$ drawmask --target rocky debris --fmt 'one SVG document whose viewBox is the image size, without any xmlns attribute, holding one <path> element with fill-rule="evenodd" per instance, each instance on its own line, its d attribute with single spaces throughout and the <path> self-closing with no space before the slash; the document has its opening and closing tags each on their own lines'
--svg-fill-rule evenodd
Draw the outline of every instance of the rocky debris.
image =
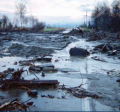
<svg viewBox="0 0 120 112">
<path fill-rule="evenodd" d="M 28 106 L 32 106 L 34 102 L 28 102 L 27 104 Z"/>
<path fill-rule="evenodd" d="M 41 56 L 37 57 L 33 60 L 38 61 L 42 61 L 51 62 L 52 58 L 52 56 L 46 56 L 40 57 Z"/>
<path fill-rule="evenodd" d="M 0 111 L 28 111 L 28 109 L 27 104 L 26 106 L 23 102 L 22 104 L 18 99 L 14 99 L 16 100 L 13 100 L 9 102 L 5 102 L 4 104 L 0 105 Z"/>
<path fill-rule="evenodd" d="M 8 68 L 8 69 L 2 72 L 0 72 L 0 79 L 2 79 L 6 78 L 9 74 L 13 74 L 15 70 L 13 69 L 15 68 Z"/>
<path fill-rule="evenodd" d="M 91 32 L 89 32 L 86 36 L 90 38 L 86 40 L 89 41 L 95 41 L 105 39 L 107 40 L 108 39 L 112 41 L 116 41 L 120 40 L 120 33 L 119 32 L 117 33 L 112 33 L 100 31 L 97 32 L 93 31 Z"/>
<path fill-rule="evenodd" d="M 74 28 L 76 29 L 72 29 L 68 34 L 73 35 L 79 34 L 83 34 L 83 31 L 79 28 Z"/>
<path fill-rule="evenodd" d="M 42 75 L 40 76 L 45 77 L 45 75 L 42 71 Z"/>
<path fill-rule="evenodd" d="M 29 67 L 29 71 L 40 72 L 42 71 L 47 72 L 56 72 L 58 70 L 56 69 L 55 69 L 54 65 L 50 63 L 46 63 L 48 64 L 37 65 L 37 66 L 34 65 Z"/>
<path fill-rule="evenodd" d="M 22 66 L 32 66 L 34 62 L 34 60 L 25 60 L 23 61 L 19 61 L 19 65 Z"/>
<path fill-rule="evenodd" d="M 11 44 L 13 45 L 8 48 L 8 52 L 12 54 L 12 55 L 19 56 L 34 56 L 39 55 L 39 56 L 52 54 L 54 51 L 54 49 L 50 48 L 43 48 L 35 46 L 24 46 L 20 44 L 16 43 L 17 44 Z"/>
<path fill-rule="evenodd" d="M 112 48 L 114 47 L 109 44 L 102 44 L 97 46 L 93 49 L 95 50 L 99 50 L 104 53 L 110 51 L 111 50 L 115 50 Z"/>
<path fill-rule="evenodd" d="M 53 57 L 49 56 L 39 57 L 41 56 L 35 58 L 36 61 L 42 61 L 51 62 L 52 58 Z"/>
<path fill-rule="evenodd" d="M 90 97 L 95 99 L 99 99 L 100 97 L 97 95 L 93 93 L 85 91 L 81 91 L 77 92 L 74 92 L 73 94 L 75 97 L 82 98 Z"/>
<path fill-rule="evenodd" d="M 42 71 L 39 66 L 37 66 L 33 65 L 29 67 L 29 71 L 39 72 Z"/>
<path fill-rule="evenodd" d="M 107 62 L 105 60 L 97 56 L 93 56 L 95 57 L 93 57 L 91 58 L 98 61 Z"/>
<path fill-rule="evenodd" d="M 62 99 L 66 99 L 66 97 L 64 96 L 60 97 L 56 97 L 52 95 L 48 95 L 50 94 L 46 95 L 41 95 L 42 98 L 46 98 L 55 99 L 53 98 Z"/>
<path fill-rule="evenodd" d="M 90 36 L 89 39 L 85 40 L 88 41 L 95 41 L 100 40 L 106 38 L 106 33 L 101 31 L 99 32 L 93 32 L 88 35 Z"/>
<path fill-rule="evenodd" d="M 85 57 L 91 54 L 86 50 L 81 48 L 79 48 L 73 47 L 75 48 L 71 48 L 69 52 L 71 56 L 80 56 Z"/>
<path fill-rule="evenodd" d="M 80 87 L 76 87 L 74 88 L 67 88 L 67 90 L 71 92 L 73 95 L 74 96 L 79 98 L 83 98 L 90 97 L 96 99 L 102 98 L 97 95 L 91 92 L 89 92 L 84 89 Z M 82 85 L 81 84 L 81 86 L 82 86 Z M 65 87 L 65 89 L 66 89 L 66 88 Z"/>
<path fill-rule="evenodd" d="M 54 99 L 55 97 L 51 95 L 46 95 L 48 96 L 44 95 L 41 95 L 41 97 L 50 98 L 50 99 Z"/>
<path fill-rule="evenodd" d="M 4 37 L 2 38 L 0 38 L 0 41 L 12 41 L 13 39 L 12 38 Z"/>
</svg>

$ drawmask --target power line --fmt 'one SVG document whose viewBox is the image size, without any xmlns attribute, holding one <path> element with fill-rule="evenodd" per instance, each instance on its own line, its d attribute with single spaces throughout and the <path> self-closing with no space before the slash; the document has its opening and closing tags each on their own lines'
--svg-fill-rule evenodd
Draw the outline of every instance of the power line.
<svg viewBox="0 0 120 112">
<path fill-rule="evenodd" d="M 95 20 L 96 19 L 103 14 L 109 7 L 106 8 L 102 11 L 100 13 L 99 12 L 97 16 L 92 19 Z M 114 1 L 108 6 L 113 5 L 114 2 L 116 2 L 116 0 L 112 0 Z"/>
</svg>

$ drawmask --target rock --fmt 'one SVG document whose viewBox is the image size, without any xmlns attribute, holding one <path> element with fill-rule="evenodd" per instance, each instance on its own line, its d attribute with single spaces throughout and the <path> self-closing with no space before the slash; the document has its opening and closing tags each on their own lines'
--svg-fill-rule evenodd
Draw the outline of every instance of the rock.
<svg viewBox="0 0 120 112">
<path fill-rule="evenodd" d="M 85 57 L 91 54 L 86 50 L 81 48 L 79 48 L 73 47 L 75 48 L 71 48 L 69 52 L 71 56 L 81 56 Z"/>
<path fill-rule="evenodd" d="M 64 38 L 69 38 L 69 36 L 64 36 Z"/>
<path fill-rule="evenodd" d="M 14 70 L 14 68 L 8 68 L 9 73 L 10 72 L 13 72 Z"/>
<path fill-rule="evenodd" d="M 41 97 L 47 97 L 45 95 L 41 95 Z"/>
<path fill-rule="evenodd" d="M 120 79 L 117 79 L 119 80 L 117 80 L 115 81 L 120 82 Z"/>
<path fill-rule="evenodd" d="M 49 63 L 45 64 L 36 66 L 31 66 L 29 67 L 29 71 L 39 72 L 43 71 L 46 72 L 57 72 L 57 69 L 55 69 L 54 65 Z"/>
<path fill-rule="evenodd" d="M 34 59 L 37 61 L 45 61 L 49 62 L 53 59 L 52 58 L 51 56 L 40 57 L 40 56 Z"/>
<path fill-rule="evenodd" d="M 42 75 L 40 76 L 45 77 L 45 75 L 42 71 Z"/>
<path fill-rule="evenodd" d="M 44 58 L 43 56 L 43 61 L 51 61 L 52 59 L 52 57 L 50 56 L 45 56 Z"/>
<path fill-rule="evenodd" d="M 31 90 L 27 92 L 27 94 L 33 97 L 36 97 L 38 93 L 37 90 Z"/>
<path fill-rule="evenodd" d="M 40 56 L 34 59 L 37 61 L 42 61 L 42 57 Z"/>
<path fill-rule="evenodd" d="M 51 95 L 48 95 L 48 99 L 49 98 L 53 99 L 55 97 Z"/>
<path fill-rule="evenodd" d="M 15 60 L 14 65 L 17 65 L 17 62 Z"/>
<path fill-rule="evenodd" d="M 28 102 L 27 105 L 32 106 L 34 102 Z"/>
<path fill-rule="evenodd" d="M 19 65 L 22 66 L 30 66 L 31 65 L 32 67 L 32 63 L 31 62 L 33 61 L 29 60 L 25 60 L 27 61 L 19 61 Z"/>
<path fill-rule="evenodd" d="M 30 71 L 40 72 L 41 70 L 39 66 L 30 66 L 29 68 L 29 72 Z"/>
</svg>

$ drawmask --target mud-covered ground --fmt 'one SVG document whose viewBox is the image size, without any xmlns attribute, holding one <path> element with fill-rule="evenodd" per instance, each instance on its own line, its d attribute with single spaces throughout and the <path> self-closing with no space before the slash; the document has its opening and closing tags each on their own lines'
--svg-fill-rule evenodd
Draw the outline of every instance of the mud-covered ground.
<svg viewBox="0 0 120 112">
<path fill-rule="evenodd" d="M 91 42 L 86 41 L 91 35 L 84 35 L 84 39 L 81 35 L 75 36 L 68 35 L 66 36 L 61 33 L 57 34 L 25 34 L 27 33 L 17 34 L 12 34 L 0 36 L 0 72 L 9 69 L 7 68 L 12 68 L 16 69 L 24 67 L 24 70 L 29 70 L 30 64 L 22 66 L 20 65 L 19 61 L 26 60 L 31 60 L 37 57 L 42 56 L 52 56 L 52 63 L 57 71 L 53 72 L 48 71 L 44 71 L 45 77 L 41 77 L 41 72 L 36 73 L 37 77 L 44 80 L 55 80 L 53 79 L 60 81 L 59 86 L 65 85 L 66 88 L 74 87 L 78 86 L 83 83 L 82 88 L 99 96 L 100 98 L 96 99 L 92 98 L 78 98 L 73 95 L 66 90 L 62 90 L 58 88 L 35 88 L 38 92 L 38 96 L 30 100 L 34 102 L 34 105 L 29 108 L 31 110 L 59 111 L 91 111 L 89 110 L 98 111 L 118 111 L 120 107 L 120 90 L 119 83 L 115 81 L 118 80 L 120 76 L 120 64 L 119 53 L 114 56 L 108 56 L 108 53 L 102 53 L 99 51 L 94 51 L 95 46 L 99 45 L 102 43 L 118 44 L 118 40 L 113 42 L 111 39 L 105 38 L 100 40 L 94 41 L 89 41 Z M 0 98 L 4 97 L 1 103 L 17 98 L 23 102 L 32 97 L 28 96 L 25 90 L 17 89 L 9 89 L 4 91 L 0 90 Z M 90 56 L 86 57 L 72 57 L 68 54 L 71 47 L 80 47 L 86 49 L 90 52 Z M 28 75 L 24 72 L 22 76 L 27 80 L 36 78 L 34 74 L 29 72 Z M 41 65 L 47 63 L 43 61 L 39 62 L 38 60 L 31 64 L 37 65 Z M 48 97 L 40 97 L 43 95 L 51 95 L 55 97 L 52 99 Z M 96 57 L 94 56 L 100 57 L 100 60 L 95 60 L 91 57 Z"/>
</svg>

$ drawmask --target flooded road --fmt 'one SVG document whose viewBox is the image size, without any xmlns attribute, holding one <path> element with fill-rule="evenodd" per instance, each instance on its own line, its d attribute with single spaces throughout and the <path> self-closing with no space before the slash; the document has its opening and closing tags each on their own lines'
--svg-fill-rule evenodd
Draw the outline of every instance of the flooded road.
<svg viewBox="0 0 120 112">
<path fill-rule="evenodd" d="M 84 58 L 80 57 L 71 57 L 69 54 L 69 50 L 73 47 L 77 47 L 84 48 L 88 50 L 92 50 L 94 46 L 99 44 L 99 42 L 93 43 L 95 42 L 86 42 L 84 38 L 83 40 L 81 37 L 77 38 L 74 36 L 71 37 L 74 41 L 68 45 L 68 46 L 61 50 L 56 50 L 60 45 L 59 46 L 48 43 L 45 47 L 44 43 L 39 45 L 40 47 L 51 48 L 49 47 L 51 44 L 52 48 L 56 47 L 55 52 L 51 54 L 52 56 L 52 62 L 51 62 L 58 70 L 57 72 L 53 73 L 45 73 L 46 76 L 44 77 L 41 76 L 41 73 L 36 73 L 37 77 L 39 77 L 39 79 L 48 80 L 57 80 L 61 83 L 58 85 L 65 85 L 65 87 L 75 87 L 80 85 L 81 84 L 85 84 L 81 87 L 88 90 L 90 86 L 90 80 L 88 79 L 97 80 L 101 77 L 97 76 L 93 76 L 96 74 L 103 74 L 103 77 L 107 77 L 107 71 L 113 70 L 114 71 L 119 72 L 120 65 L 120 61 L 113 57 L 109 57 L 104 54 L 96 53 Z M 37 88 L 38 94 L 37 98 L 32 98 L 32 100 L 30 100 L 34 102 L 35 107 L 32 107 L 31 110 L 46 111 L 83 111 L 98 110 L 99 106 L 101 106 L 101 110 L 106 110 L 111 111 L 114 109 L 109 106 L 100 103 L 95 100 L 92 100 L 92 98 L 82 98 L 84 99 L 77 98 L 67 91 L 66 90 L 46 88 L 40 88 L 42 89 Z M 14 65 L 14 62 L 18 62 L 22 60 L 31 59 L 32 57 L 28 58 L 20 56 L 8 56 L 4 57 L 0 57 L 0 73 L 8 68 L 12 68 L 17 69 L 22 67 L 20 66 L 18 65 L 20 64 Z M 24 90 L 12 90 L 14 89 L 7 91 L 0 91 L 0 96 L 4 96 L 10 99 L 14 99 L 17 98 L 21 100 L 23 102 L 29 99 L 30 98 Z M 27 39 L 21 43 L 20 41 L 11 41 L 13 42 L 6 44 L 6 48 L 10 45 L 17 43 L 21 44 L 24 46 L 33 46 L 33 45 L 38 48 L 38 43 L 34 43 L 39 40 L 32 39 L 35 41 L 27 42 Z M 27 80 L 36 78 L 33 74 L 29 73 L 27 76 L 27 73 L 23 73 L 23 77 Z M 103 62 L 94 60 L 90 57 L 94 57 L 92 56 L 99 56 L 106 60 L 108 62 Z M 41 95 L 49 95 L 47 94 L 55 96 L 54 97 L 54 99 L 46 98 L 42 98 Z M 33 35 L 36 36 L 33 38 L 43 39 L 44 41 L 44 36 Z M 45 62 L 36 62 L 33 64 L 37 65 L 41 65 Z M 56 38 L 60 35 L 51 35 L 50 38 Z M 28 70 L 29 66 L 24 66 L 24 70 Z"/>
</svg>

